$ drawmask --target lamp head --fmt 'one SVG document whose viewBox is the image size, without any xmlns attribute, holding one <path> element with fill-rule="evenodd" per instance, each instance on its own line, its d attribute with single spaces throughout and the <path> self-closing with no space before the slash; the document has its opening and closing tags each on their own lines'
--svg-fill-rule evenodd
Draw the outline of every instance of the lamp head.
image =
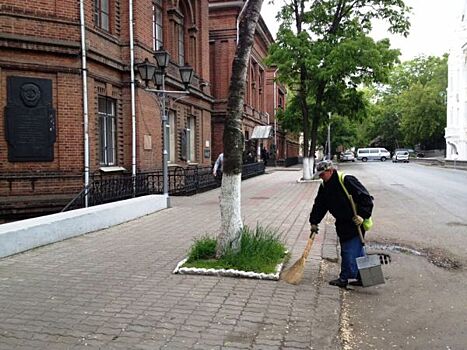
<svg viewBox="0 0 467 350">
<path fill-rule="evenodd" d="M 159 89 L 160 89 L 163 84 L 164 74 L 164 72 L 160 69 L 156 69 L 154 75 L 154 83 L 158 90 Z"/>
<path fill-rule="evenodd" d="M 164 50 L 162 46 L 159 49 L 154 52 L 154 56 L 160 69 L 163 71 L 168 65 L 169 64 L 170 56 L 168 52 Z"/>
<path fill-rule="evenodd" d="M 193 74 L 193 68 L 190 66 L 187 65 L 179 68 L 181 79 L 184 85 L 186 90 L 191 82 Z"/>
<path fill-rule="evenodd" d="M 141 63 L 136 65 L 136 67 L 140 76 L 143 81 L 145 81 L 146 86 L 148 86 L 149 82 L 153 79 L 154 73 L 157 67 L 153 64 L 146 58 L 144 62 Z"/>
</svg>

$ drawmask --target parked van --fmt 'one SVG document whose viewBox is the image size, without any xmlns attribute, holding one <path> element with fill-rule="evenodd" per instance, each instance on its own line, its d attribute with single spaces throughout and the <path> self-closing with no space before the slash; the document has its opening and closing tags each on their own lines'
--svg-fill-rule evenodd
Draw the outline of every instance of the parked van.
<svg viewBox="0 0 467 350">
<path fill-rule="evenodd" d="M 357 150 L 357 159 L 362 161 L 365 162 L 369 160 L 378 160 L 385 161 L 390 158 L 390 152 L 384 148 L 361 148 Z"/>
</svg>

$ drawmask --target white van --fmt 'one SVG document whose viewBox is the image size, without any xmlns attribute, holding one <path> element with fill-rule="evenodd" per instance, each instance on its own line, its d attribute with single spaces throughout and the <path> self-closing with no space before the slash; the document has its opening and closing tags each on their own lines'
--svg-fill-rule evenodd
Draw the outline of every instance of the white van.
<svg viewBox="0 0 467 350">
<path fill-rule="evenodd" d="M 362 161 L 365 162 L 369 160 L 378 160 L 385 161 L 390 158 L 390 152 L 384 148 L 361 148 L 357 150 L 357 159 Z"/>
</svg>

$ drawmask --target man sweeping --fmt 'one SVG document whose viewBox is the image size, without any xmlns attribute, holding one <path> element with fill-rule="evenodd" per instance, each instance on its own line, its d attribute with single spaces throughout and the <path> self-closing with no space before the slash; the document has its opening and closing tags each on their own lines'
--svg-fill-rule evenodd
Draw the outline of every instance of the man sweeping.
<svg viewBox="0 0 467 350">
<path fill-rule="evenodd" d="M 311 212 L 309 221 L 311 225 L 311 235 L 318 233 L 318 225 L 324 217 L 328 211 L 334 216 L 336 231 L 339 238 L 341 250 L 341 269 L 339 278 L 330 281 L 328 284 L 344 288 L 348 285 L 362 286 L 362 282 L 357 268 L 356 258 L 364 255 L 362 244 L 358 232 L 358 227 L 360 225 L 363 235 L 365 231 L 362 223 L 367 219 L 371 217 L 373 206 L 372 198 L 366 189 L 357 178 L 351 175 L 344 175 L 335 169 L 331 161 L 327 160 L 317 163 L 316 174 L 324 181 L 319 189 Z M 356 205 L 357 215 L 354 215 L 350 201 L 346 191 L 351 195 Z"/>
</svg>

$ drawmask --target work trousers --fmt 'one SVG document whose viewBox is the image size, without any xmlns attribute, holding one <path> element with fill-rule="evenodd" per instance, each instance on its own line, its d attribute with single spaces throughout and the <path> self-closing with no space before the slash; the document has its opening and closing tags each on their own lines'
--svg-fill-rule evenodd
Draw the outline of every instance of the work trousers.
<svg viewBox="0 0 467 350">
<path fill-rule="evenodd" d="M 339 276 L 342 281 L 346 281 L 349 279 L 359 279 L 358 269 L 356 261 L 356 258 L 364 256 L 364 252 L 362 244 L 360 239 L 357 235 L 356 237 L 342 242 L 340 242 L 341 250 L 341 271 Z"/>
</svg>

